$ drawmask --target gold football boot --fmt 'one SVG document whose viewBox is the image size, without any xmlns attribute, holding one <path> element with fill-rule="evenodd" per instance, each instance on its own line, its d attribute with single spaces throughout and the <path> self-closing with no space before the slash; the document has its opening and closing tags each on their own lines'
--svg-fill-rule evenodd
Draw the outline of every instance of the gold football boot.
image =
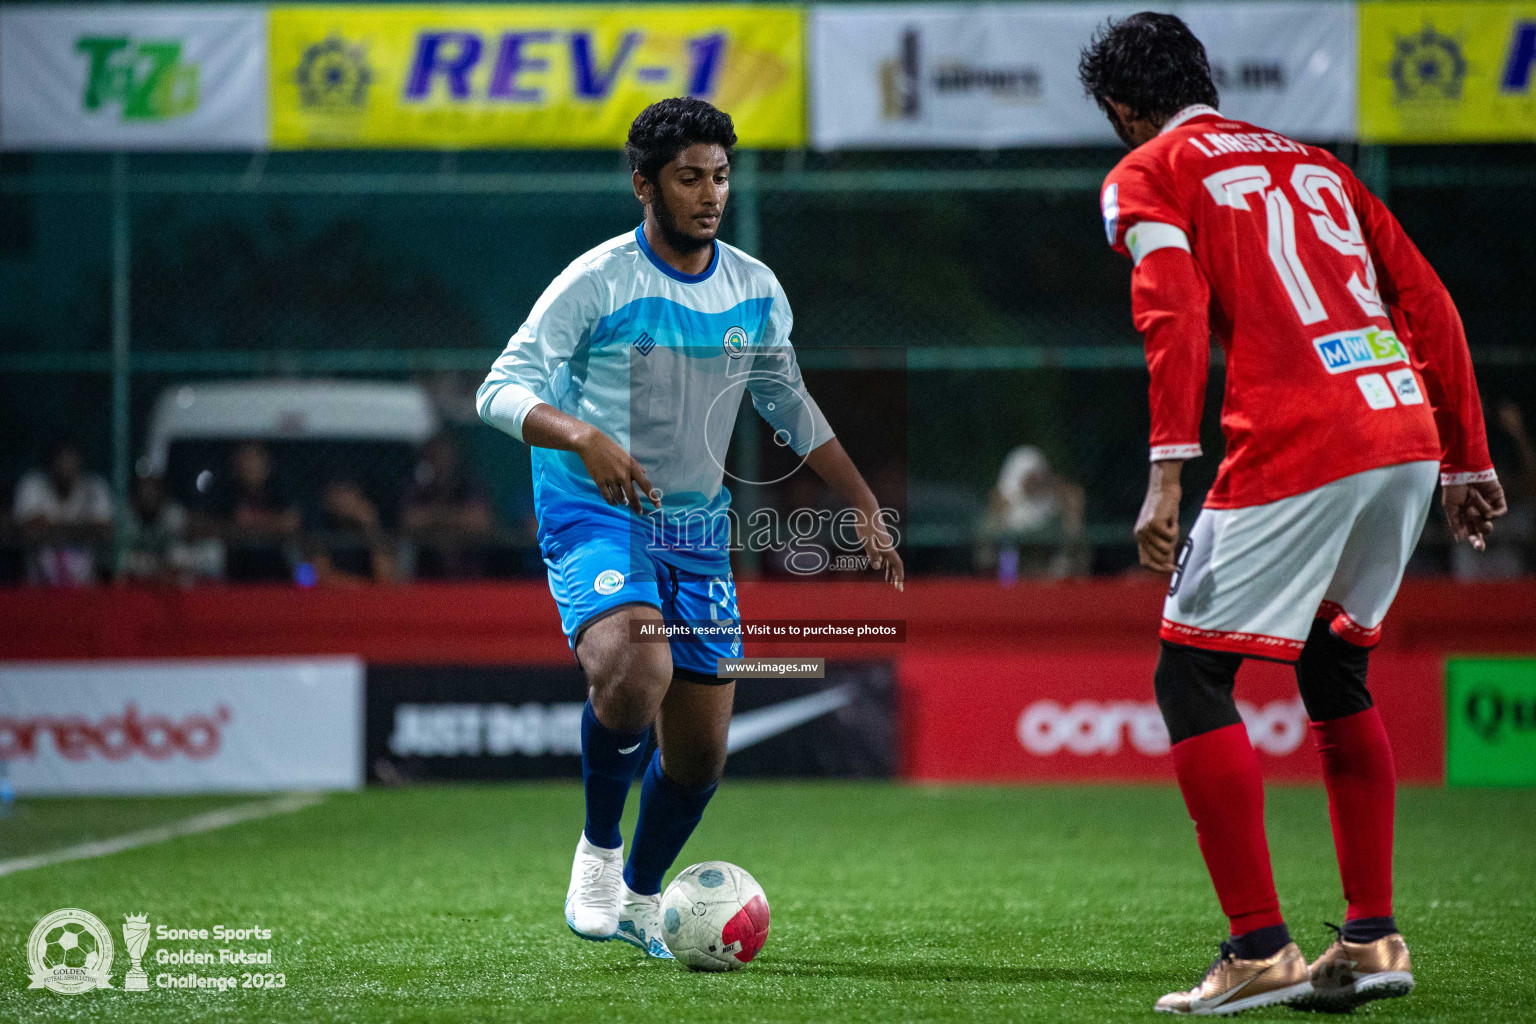
<svg viewBox="0 0 1536 1024">
<path fill-rule="evenodd" d="M 1368 1001 L 1408 995 L 1416 985 L 1411 971 L 1409 951 L 1401 934 L 1394 933 L 1370 942 L 1360 943 L 1346 941 L 1341 936 L 1308 968 L 1314 992 L 1297 1003 L 1299 1008 L 1341 1013 Z"/>
<path fill-rule="evenodd" d="M 1311 993 L 1312 987 L 1305 958 L 1293 941 L 1267 959 L 1238 959 L 1224 941 L 1221 954 L 1211 966 L 1201 983 L 1190 991 L 1169 993 L 1156 1002 L 1155 1011 L 1194 1015 L 1224 1015 L 1264 1006 L 1293 1003 Z"/>
</svg>

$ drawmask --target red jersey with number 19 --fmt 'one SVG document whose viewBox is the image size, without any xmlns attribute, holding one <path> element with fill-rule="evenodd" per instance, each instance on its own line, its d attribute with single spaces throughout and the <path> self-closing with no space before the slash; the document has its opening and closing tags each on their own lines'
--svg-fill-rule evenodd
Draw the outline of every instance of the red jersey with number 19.
<svg viewBox="0 0 1536 1024">
<path fill-rule="evenodd" d="M 1269 503 L 1365 470 L 1418 460 L 1440 460 L 1443 482 L 1456 483 L 1493 478 L 1476 386 L 1461 321 L 1442 283 L 1387 209 L 1332 154 L 1197 106 L 1181 113 L 1154 139 L 1130 152 L 1107 177 L 1100 200 L 1111 246 L 1134 260 L 1132 294 L 1135 325 L 1144 336 L 1151 379 L 1152 460 L 1196 457 L 1212 334 L 1225 350 L 1227 373 L 1221 420 L 1228 449 L 1205 506 L 1230 508 Z"/>
</svg>

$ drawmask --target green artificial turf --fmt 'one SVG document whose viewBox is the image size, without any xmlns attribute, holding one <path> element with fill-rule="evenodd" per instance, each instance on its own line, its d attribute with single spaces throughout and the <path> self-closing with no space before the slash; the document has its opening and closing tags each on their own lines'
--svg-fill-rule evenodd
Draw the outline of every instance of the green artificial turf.
<svg viewBox="0 0 1536 1024">
<path fill-rule="evenodd" d="M 764 885 L 772 906 L 772 934 L 757 962 L 731 975 L 692 974 L 621 944 L 580 942 L 565 929 L 561 908 L 581 813 L 580 788 L 569 785 L 418 788 L 335 795 L 317 807 L 107 857 L 0 876 L 0 1021 L 196 1022 L 656 1022 L 1150 1021 L 1155 997 L 1198 981 L 1224 931 L 1179 795 L 1169 788 L 923 788 L 890 784 L 735 783 L 725 785 L 679 863 L 721 858 L 744 865 Z M 1415 956 L 1416 994 L 1357 1010 L 1358 1019 L 1431 1022 L 1531 1020 L 1536 987 L 1536 791 L 1405 791 L 1400 795 L 1397 912 Z M 288 987 L 274 990 L 119 992 L 127 962 L 118 930 L 130 911 L 174 927 L 269 927 L 272 940 L 233 944 L 270 949 Z M 1343 911 L 1321 790 L 1276 788 L 1269 795 L 1270 838 L 1285 912 L 1306 953 L 1317 955 Z M 66 996 L 26 988 L 25 939 L 39 917 L 60 907 L 81 907 L 104 919 L 118 937 L 113 990 Z M 53 835 L 100 833 L 103 814 L 136 826 L 157 802 L 23 801 L 23 814 L 0 824 L 7 850 L 37 848 L 24 834 L 39 823 Z M 159 946 L 215 949 L 216 942 L 150 943 L 148 971 L 239 975 L 237 969 L 156 966 Z M 1247 1019 L 1321 1019 L 1278 1008 L 1245 1014 Z"/>
<path fill-rule="evenodd" d="M 86 798 L 63 800 L 23 800 L 13 806 L 10 818 L 0 820 L 0 861 L 112 837 L 185 819 L 204 812 L 230 806 L 238 801 L 227 796 L 194 796 L 151 798 Z"/>
</svg>

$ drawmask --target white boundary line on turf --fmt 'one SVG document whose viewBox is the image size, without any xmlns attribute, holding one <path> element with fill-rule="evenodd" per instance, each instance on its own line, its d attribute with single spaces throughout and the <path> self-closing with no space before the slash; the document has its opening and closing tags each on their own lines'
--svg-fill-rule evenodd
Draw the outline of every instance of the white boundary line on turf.
<svg viewBox="0 0 1536 1024">
<path fill-rule="evenodd" d="M 139 847 L 157 844 L 181 837 L 215 830 L 249 821 L 297 811 L 321 803 L 325 797 L 320 794 L 301 793 L 285 795 L 271 800 L 252 802 L 203 813 L 178 821 L 125 834 L 109 839 L 90 842 L 0 862 L 0 877 L 27 870 L 69 862 L 106 856 Z"/>
</svg>

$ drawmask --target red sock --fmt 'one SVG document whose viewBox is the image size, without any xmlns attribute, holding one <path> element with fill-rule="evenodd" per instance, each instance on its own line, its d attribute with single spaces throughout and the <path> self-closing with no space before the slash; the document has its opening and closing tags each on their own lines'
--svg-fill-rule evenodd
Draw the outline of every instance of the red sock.
<svg viewBox="0 0 1536 1024">
<path fill-rule="evenodd" d="M 1195 823 L 1199 845 L 1224 913 L 1230 918 L 1232 936 L 1283 923 L 1272 874 L 1264 826 L 1264 795 L 1258 760 L 1243 724 L 1239 723 L 1190 737 L 1172 746 L 1176 775 L 1188 810 Z"/>
<path fill-rule="evenodd" d="M 1392 855 L 1395 788 L 1395 767 L 1389 741 L 1377 710 L 1373 708 L 1329 721 L 1311 723 L 1315 744 L 1322 759 L 1336 850 L 1348 908 L 1346 920 L 1392 916 Z"/>
</svg>

